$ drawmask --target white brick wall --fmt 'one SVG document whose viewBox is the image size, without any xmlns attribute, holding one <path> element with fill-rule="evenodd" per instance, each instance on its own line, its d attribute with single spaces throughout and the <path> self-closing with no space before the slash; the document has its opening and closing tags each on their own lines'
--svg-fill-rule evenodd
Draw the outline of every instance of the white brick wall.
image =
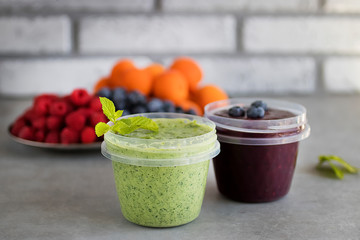
<svg viewBox="0 0 360 240">
<path fill-rule="evenodd" d="M 274 93 L 278 94 L 291 93 L 312 93 L 315 91 L 316 79 L 316 69 L 314 60 L 307 58 L 277 58 L 255 57 L 249 58 L 197 58 L 204 71 L 204 79 L 203 84 L 215 83 L 225 89 L 231 95 L 242 94 L 247 95 L 257 93 Z"/>
<path fill-rule="evenodd" d="M 112 53 L 116 52 L 157 53 L 164 53 L 168 52 L 172 53 L 227 52 L 232 52 L 236 50 L 236 23 L 234 18 L 230 16 L 215 17 L 209 16 L 163 16 L 151 17 L 141 16 L 131 17 L 103 18 L 87 18 L 80 22 L 80 39 L 79 41 L 81 53 Z"/>
<path fill-rule="evenodd" d="M 151 59 L 171 61 L 179 55 L 190 55 L 195 57 L 203 69 L 205 75 L 204 84 L 214 83 L 220 85 L 232 95 L 283 94 L 295 93 L 300 94 L 316 93 L 326 91 L 334 93 L 360 93 L 359 81 L 360 55 L 360 0 L 183 0 L 0 0 L 0 95 L 13 95 L 17 96 L 36 94 L 45 91 L 68 92 L 75 87 L 91 88 L 97 79 L 111 68 L 115 60 L 123 56 L 134 56 L 144 64 L 149 63 Z"/>
<path fill-rule="evenodd" d="M 327 0 L 325 4 L 325 10 L 326 12 L 337 13 L 359 13 L 360 11 L 360 1 L 358 0 Z"/>
<path fill-rule="evenodd" d="M 95 83 L 100 77 L 107 76 L 110 72 L 112 67 L 116 61 L 123 57 L 111 57 L 109 58 L 72 59 L 49 59 L 27 60 L 10 60 L 0 61 L 0 95 L 12 95 L 16 96 L 27 95 L 33 95 L 45 92 L 51 92 L 63 94 L 69 94 L 74 88 L 81 87 L 87 88 L 90 91 L 92 91 Z M 150 63 L 149 59 L 145 57 L 130 57 L 138 67 L 143 67 Z"/>
<path fill-rule="evenodd" d="M 244 27 L 244 47 L 245 51 L 252 52 L 290 53 L 336 53 L 349 54 L 360 53 L 360 18 L 348 17 L 349 18 L 331 17 L 279 17 L 275 18 L 265 17 L 254 17 L 249 19 L 245 20 Z"/>
<path fill-rule="evenodd" d="M 214 11 L 212 12 L 221 11 L 262 11 L 267 12 L 288 11 L 292 12 L 297 11 L 305 12 L 309 11 L 313 11 L 317 10 L 318 4 L 318 0 L 235 0 L 192 0 L 163 0 L 163 6 L 165 11 L 184 11 L 188 12 L 205 11 Z"/>
<path fill-rule="evenodd" d="M 66 11 L 127 11 L 151 11 L 154 5 L 154 0 L 100 0 L 102 1 L 96 0 L 25 0 L 0 0 L 0 9 L 7 9 L 18 10 L 23 9 L 30 10 L 28 9 L 39 11 L 39 10 Z"/>
<path fill-rule="evenodd" d="M 57 17 L 34 17 L 36 18 L 4 17 L 0 17 L 0 54 L 9 53 L 29 53 L 33 54 L 56 53 L 68 53 L 71 49 L 71 31 L 70 22 L 68 18 L 64 16 Z"/>
<path fill-rule="evenodd" d="M 360 92 L 360 58 L 345 58 L 333 57 L 335 58 L 330 58 L 325 61 L 323 71 L 326 89 L 331 92 L 342 93 L 349 93 Z"/>
</svg>

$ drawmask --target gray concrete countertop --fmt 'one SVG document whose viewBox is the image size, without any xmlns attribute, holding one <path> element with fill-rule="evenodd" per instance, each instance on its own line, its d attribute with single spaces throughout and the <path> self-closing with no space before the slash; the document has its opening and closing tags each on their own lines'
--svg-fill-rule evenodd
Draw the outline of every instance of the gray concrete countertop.
<svg viewBox="0 0 360 240">
<path fill-rule="evenodd" d="M 284 98 L 306 105 L 312 130 L 310 138 L 301 143 L 297 166 L 290 193 L 279 201 L 261 204 L 247 204 L 235 202 L 222 197 L 217 190 L 212 163 L 209 172 L 205 196 L 200 217 L 186 225 L 173 228 L 161 229 L 141 227 L 131 223 L 124 219 L 121 213 L 114 185 L 111 163 L 100 155 L 100 151 L 67 152 L 46 150 L 22 145 L 12 141 L 7 134 L 7 127 L 24 109 L 30 105 L 30 101 L 1 99 L 0 104 L 1 119 L 0 138 L 0 239 L 12 240 L 25 239 L 149 239 L 295 239 L 360 239 L 360 175 L 347 174 L 342 181 L 322 176 L 315 168 L 318 154 L 333 154 L 340 155 L 350 163 L 360 167 L 360 96 L 337 96 L 333 97 L 291 97 Z"/>
</svg>

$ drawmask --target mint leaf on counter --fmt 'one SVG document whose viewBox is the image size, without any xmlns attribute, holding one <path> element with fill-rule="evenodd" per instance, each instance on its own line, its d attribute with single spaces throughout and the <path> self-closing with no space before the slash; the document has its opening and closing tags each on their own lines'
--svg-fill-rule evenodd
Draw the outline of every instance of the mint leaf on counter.
<svg viewBox="0 0 360 240">
<path fill-rule="evenodd" d="M 115 111 L 115 107 L 114 103 L 110 100 L 104 97 L 100 97 L 100 101 L 102 105 L 102 108 L 104 113 L 110 121 L 114 123 L 112 126 L 102 122 L 98 123 L 95 127 L 95 131 L 97 136 L 99 137 L 103 135 L 108 131 L 111 130 L 116 133 L 123 135 L 128 134 L 140 128 L 149 130 L 154 131 L 158 131 L 158 125 L 151 119 L 141 116 L 134 117 L 130 117 L 125 119 L 118 119 L 123 115 L 123 110 Z"/>
<path fill-rule="evenodd" d="M 348 172 L 353 174 L 358 172 L 358 169 L 355 167 L 351 165 L 341 158 L 337 156 L 333 155 L 323 155 L 319 156 L 319 162 L 317 166 L 318 170 L 322 168 L 324 163 L 327 162 L 328 162 L 335 175 L 338 179 L 343 179 L 344 177 L 344 173 Z M 336 162 L 338 163 L 343 167 L 341 168 L 337 165 L 333 163 Z"/>
</svg>

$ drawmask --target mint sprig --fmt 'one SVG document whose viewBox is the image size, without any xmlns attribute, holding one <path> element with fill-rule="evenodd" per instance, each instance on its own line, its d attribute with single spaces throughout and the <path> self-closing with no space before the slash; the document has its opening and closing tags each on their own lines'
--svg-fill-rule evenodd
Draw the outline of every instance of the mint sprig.
<svg viewBox="0 0 360 240">
<path fill-rule="evenodd" d="M 324 163 L 327 162 L 328 162 L 336 177 L 340 179 L 343 179 L 346 172 L 354 174 L 358 172 L 358 168 L 355 167 L 351 165 L 341 158 L 337 156 L 333 155 L 322 155 L 320 156 L 319 157 L 319 162 L 317 166 L 318 169 L 321 169 Z M 343 167 L 341 168 L 336 164 L 333 163 L 335 162 L 341 165 Z"/>
<path fill-rule="evenodd" d="M 109 120 L 114 123 L 112 126 L 102 122 L 99 122 L 95 127 L 95 132 L 98 137 L 103 135 L 110 130 L 116 133 L 123 135 L 128 134 L 140 128 L 149 130 L 154 131 L 158 131 L 158 125 L 151 119 L 141 116 L 134 117 L 130 117 L 125 119 L 118 119 L 123 115 L 123 110 L 115 111 L 115 107 L 114 103 L 110 100 L 104 97 L 100 97 L 100 101 L 102 105 L 102 109 L 104 113 Z"/>
</svg>

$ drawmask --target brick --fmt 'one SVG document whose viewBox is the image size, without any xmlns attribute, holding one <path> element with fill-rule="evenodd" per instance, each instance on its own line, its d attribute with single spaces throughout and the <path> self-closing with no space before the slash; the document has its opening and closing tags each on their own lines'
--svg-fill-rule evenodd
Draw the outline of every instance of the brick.
<svg viewBox="0 0 360 240">
<path fill-rule="evenodd" d="M 360 30 L 360 18 L 315 17 L 298 17 L 294 18 L 288 17 L 280 17 L 276 18 L 264 17 L 254 17 L 246 20 L 245 19 L 243 35 L 244 35 L 243 43 L 245 51 L 251 52 L 298 53 L 334 53 L 349 54 L 360 53 L 360 46 L 359 42 Z"/>
<path fill-rule="evenodd" d="M 236 22 L 234 18 L 230 16 L 161 16 L 154 17 L 139 16 L 123 16 L 125 17 L 107 18 L 85 18 L 80 24 L 79 44 L 81 53 L 110 53 L 119 52 L 128 54 L 135 53 L 165 53 L 169 52 L 174 53 L 224 52 L 231 52 L 236 50 Z"/>
<path fill-rule="evenodd" d="M 349 93 L 360 92 L 360 58 L 345 58 L 347 57 L 339 58 L 334 58 L 336 57 L 325 60 L 324 65 L 323 72 L 325 87 L 327 91 L 338 93 Z"/>
<path fill-rule="evenodd" d="M 116 61 L 121 58 L 107 57 L 106 58 L 66 59 L 34 59 L 25 60 L 21 59 L 15 60 L 4 60 L 0 61 L 0 95 L 13 96 L 29 96 L 45 92 L 52 92 L 60 94 L 67 94 L 77 87 L 82 87 L 92 91 L 94 84 L 100 77 L 107 76 L 110 72 L 112 67 Z M 135 64 L 139 67 L 143 67 L 150 63 L 150 59 L 143 57 L 132 57 Z"/>
<path fill-rule="evenodd" d="M 289 58 L 267 57 L 253 57 L 245 58 L 223 57 L 213 57 L 209 58 L 201 57 L 195 58 L 203 69 L 204 76 L 202 84 L 215 84 L 221 87 L 233 96 L 244 95 L 248 95 L 260 93 L 281 94 L 298 93 L 303 94 L 314 93 L 316 84 L 316 68 L 314 60 L 310 58 Z M 165 62 L 169 64 L 174 60 L 168 58 Z"/>
<path fill-rule="evenodd" d="M 340 0 L 342 1 L 336 0 L 327 0 L 324 6 L 324 8 L 326 12 L 335 13 L 359 13 L 360 11 L 360 1 L 356 0 Z"/>
<path fill-rule="evenodd" d="M 154 0 L 130 0 L 132 1 L 124 0 L 104 0 L 100 1 L 96 0 L 61 0 L 57 1 L 41 0 L 0 0 L 0 9 L 20 10 L 33 11 L 48 11 L 46 10 L 55 11 L 149 11 L 153 9 L 154 5 Z"/>
<path fill-rule="evenodd" d="M 251 0 L 239 0 L 235 1 L 231 0 L 195 0 L 197 1 L 189 0 L 163 0 L 163 9 L 166 11 L 171 11 L 198 12 L 202 11 L 206 12 L 245 11 L 250 12 L 254 11 L 273 12 L 283 12 L 281 11 L 300 12 L 315 11 L 318 7 L 318 1 L 316 0 Z"/>
<path fill-rule="evenodd" d="M 31 18 L 9 17 L 0 17 L 0 53 L 17 53 L 15 54 L 24 53 L 38 54 L 59 53 L 68 53 L 71 49 L 71 31 L 70 20 L 64 16 L 58 17 L 41 17 Z"/>
</svg>

